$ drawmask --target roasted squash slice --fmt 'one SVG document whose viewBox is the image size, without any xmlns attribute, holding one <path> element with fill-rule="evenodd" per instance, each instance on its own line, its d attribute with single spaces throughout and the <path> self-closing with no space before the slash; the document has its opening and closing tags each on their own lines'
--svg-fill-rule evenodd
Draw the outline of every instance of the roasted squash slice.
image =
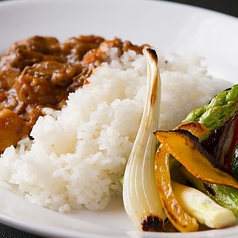
<svg viewBox="0 0 238 238">
<path fill-rule="evenodd" d="M 183 130 L 159 131 L 159 130 L 154 133 L 157 138 L 162 144 L 166 148 L 167 152 L 180 162 L 187 170 L 197 178 L 209 182 L 224 185 L 236 188 L 238 189 L 238 181 L 228 174 L 213 166 L 213 164 L 208 160 L 211 160 L 210 156 L 207 152 L 200 144 L 197 137 L 193 136 L 189 131 Z"/>
<path fill-rule="evenodd" d="M 167 152 L 167 148 L 165 146 L 161 145 L 158 149 L 156 153 L 155 162 L 155 172 L 158 189 L 163 207 L 166 214 L 170 221 L 177 230 L 183 232 L 189 232 L 198 230 L 199 226 L 195 218 L 191 217 L 188 213 L 185 212 L 178 202 L 173 192 L 172 187 L 170 175 L 170 169 L 169 158 L 170 154 Z"/>
</svg>

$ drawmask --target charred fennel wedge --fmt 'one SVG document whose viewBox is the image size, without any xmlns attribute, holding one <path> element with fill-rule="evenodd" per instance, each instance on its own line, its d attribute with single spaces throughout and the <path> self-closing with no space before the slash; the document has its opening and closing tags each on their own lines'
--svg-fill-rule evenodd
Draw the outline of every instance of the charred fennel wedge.
<svg viewBox="0 0 238 238">
<path fill-rule="evenodd" d="M 156 185 L 154 170 L 154 163 L 156 147 L 156 139 L 152 133 L 158 128 L 160 108 L 160 78 L 158 66 L 158 59 L 155 51 L 149 48 L 145 48 L 143 52 L 146 58 L 147 64 L 147 89 L 144 109 L 140 125 L 125 171 L 123 183 L 123 201 L 126 212 L 131 220 L 138 229 L 144 231 L 162 231 L 164 219 L 161 202 Z"/>
</svg>

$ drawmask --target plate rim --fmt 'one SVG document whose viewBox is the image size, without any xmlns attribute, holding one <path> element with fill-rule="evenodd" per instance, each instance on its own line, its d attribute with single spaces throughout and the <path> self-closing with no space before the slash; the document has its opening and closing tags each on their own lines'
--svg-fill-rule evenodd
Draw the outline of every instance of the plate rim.
<svg viewBox="0 0 238 238">
<path fill-rule="evenodd" d="M 46 232 L 39 227 L 37 226 L 33 227 L 33 226 L 29 227 L 22 221 L 10 216 L 7 214 L 2 213 L 1 209 L 0 211 L 0 219 L 1 223 L 15 228 L 20 229 L 24 228 L 24 231 L 33 233 L 37 235 L 49 235 L 53 237 L 56 235 L 58 238 L 58 236 L 63 233 L 55 234 L 53 230 L 48 229 L 48 232 Z M 114 0 L 113 1 L 118 3 L 123 2 L 129 2 L 134 3 L 139 1 L 142 2 L 153 2 L 156 4 L 164 4 L 162 5 L 169 7 L 167 6 L 186 8 L 199 11 L 210 13 L 219 16 L 223 17 L 228 18 L 233 21 L 234 19 L 238 25 L 238 20 L 236 17 L 228 15 L 224 13 L 217 12 L 212 10 L 180 3 L 171 2 L 154 0 Z M 23 0 L 19 1 L 15 0 L 10 0 L 12 1 L 6 1 L 0 2 L 0 12 L 2 8 L 14 6 L 16 3 L 17 5 L 32 4 L 38 2 L 42 2 L 42 3 L 47 1 L 48 2 L 46 3 L 59 1 L 55 0 L 33 0 L 35 1 L 29 0 Z M 139 234 L 141 238 L 142 237 L 147 237 L 147 233 L 142 233 L 144 234 Z M 190 233 L 188 237 L 192 237 L 198 234 L 196 233 Z M 238 226 L 233 228 L 232 229 L 238 231 Z M 72 232 L 74 234 L 71 234 L 77 236 L 80 235 L 80 234 Z M 163 237 L 175 237 L 173 236 L 167 236 L 165 232 L 165 234 Z M 80 1 L 74 0 L 69 0 L 72 2 L 78 2 Z M 108 1 L 109 2 L 113 0 L 104 0 L 103 0 L 104 2 Z M 96 0 L 90 0 L 89 1 L 94 2 Z M 89 0 L 79 0 L 82 1 L 87 1 Z M 139 233 L 135 232 L 136 236 Z M 184 234 L 180 237 L 185 237 Z M 180 235 L 176 235 L 177 238 Z M 94 237 L 90 235 L 90 236 L 87 237 Z M 155 237 L 160 237 L 156 235 Z M 99 237 L 96 235 L 95 237 Z M 202 234 L 203 232 L 199 233 Z M 63 0 L 60 1 L 63 2 Z M 49 233 L 50 230 L 50 235 Z"/>
</svg>

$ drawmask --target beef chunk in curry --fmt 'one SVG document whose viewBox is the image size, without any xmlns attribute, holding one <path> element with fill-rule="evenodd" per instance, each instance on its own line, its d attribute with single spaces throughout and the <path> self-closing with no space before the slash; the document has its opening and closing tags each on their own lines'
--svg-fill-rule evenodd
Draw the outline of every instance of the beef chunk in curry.
<svg viewBox="0 0 238 238">
<path fill-rule="evenodd" d="M 104 51 L 105 46 L 118 48 L 118 55 L 130 49 L 142 54 L 143 45 L 139 46 L 133 45 L 128 41 L 123 42 L 116 38 L 110 41 L 98 36 L 91 35 L 68 38 L 65 42 L 61 43 L 54 37 L 50 37 L 36 36 L 14 43 L 4 55 L 0 59 L 0 154 L 10 145 L 16 145 L 19 140 L 28 135 L 39 116 L 44 115 L 42 108 L 49 107 L 53 109 L 60 110 L 65 103 L 70 92 L 74 92 L 77 88 L 81 87 L 87 82 L 87 78 L 91 73 L 92 68 L 104 61 L 109 62 L 110 58 Z"/>
</svg>

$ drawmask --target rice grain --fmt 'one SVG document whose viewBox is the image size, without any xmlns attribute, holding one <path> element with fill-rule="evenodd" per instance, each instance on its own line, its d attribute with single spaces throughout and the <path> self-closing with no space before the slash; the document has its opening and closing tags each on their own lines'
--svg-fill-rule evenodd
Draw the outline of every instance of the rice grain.
<svg viewBox="0 0 238 238">
<path fill-rule="evenodd" d="M 111 54 L 112 62 L 103 64 L 96 68 L 88 80 L 89 84 L 69 95 L 67 104 L 60 112 L 45 108 L 45 117 L 40 117 L 32 130 L 31 135 L 34 139 L 25 138 L 19 142 L 17 148 L 11 147 L 7 148 L 1 156 L 0 163 L 0 176 L 1 184 L 8 185 L 9 189 L 24 196 L 31 202 L 44 207 L 61 212 L 68 212 L 73 208 L 78 209 L 85 207 L 91 210 L 97 210 L 105 208 L 113 196 L 120 196 L 122 190 L 118 180 L 123 173 L 129 155 L 138 129 L 142 114 L 146 85 L 146 65 L 145 58 L 132 51 L 126 52 L 119 58 L 116 53 L 116 49 L 112 49 L 106 54 Z M 160 54 L 160 67 L 162 83 L 162 96 L 160 129 L 171 129 L 180 123 L 190 110 L 203 105 L 209 101 L 215 94 L 223 89 L 220 85 L 215 83 L 214 79 L 206 75 L 206 68 L 201 64 L 202 58 L 195 55 L 183 56 L 175 55 L 173 61 L 165 63 L 164 56 Z"/>
</svg>

